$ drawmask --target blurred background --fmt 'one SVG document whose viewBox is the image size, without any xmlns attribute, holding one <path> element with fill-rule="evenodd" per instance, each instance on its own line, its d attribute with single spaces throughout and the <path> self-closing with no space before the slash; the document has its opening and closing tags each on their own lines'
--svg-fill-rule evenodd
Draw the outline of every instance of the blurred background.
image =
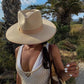
<svg viewBox="0 0 84 84">
<path fill-rule="evenodd" d="M 73 78 L 67 81 L 67 84 L 84 84 L 84 80 L 83 82 L 84 76 L 84 62 L 83 64 L 84 58 L 84 0 L 0 0 L 0 84 L 16 84 L 16 78 L 15 61 L 15 54 L 14 56 L 15 48 L 20 45 L 18 45 L 10 42 L 6 39 L 5 34 L 6 30 L 12 25 L 18 21 L 17 18 L 17 16 L 18 10 L 31 9 L 35 9 L 35 8 L 40 10 L 42 14 L 42 17 L 47 19 L 51 21 L 55 24 L 57 28 L 57 32 L 53 38 L 49 40 L 49 43 L 51 43 L 55 44 L 59 47 L 61 56 L 64 64 L 65 65 L 69 62 L 75 61 L 79 64 L 80 70 L 79 77 L 75 79 Z"/>
</svg>

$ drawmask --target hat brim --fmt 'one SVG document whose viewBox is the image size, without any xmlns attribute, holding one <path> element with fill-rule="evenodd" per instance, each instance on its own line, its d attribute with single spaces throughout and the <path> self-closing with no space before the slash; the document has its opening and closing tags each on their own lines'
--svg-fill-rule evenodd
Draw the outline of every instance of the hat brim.
<svg viewBox="0 0 84 84">
<path fill-rule="evenodd" d="M 55 35 L 56 31 L 56 26 L 51 22 L 45 19 L 43 19 L 43 29 L 39 32 L 35 34 L 25 34 L 21 32 L 20 33 L 18 26 L 19 28 L 18 23 L 15 24 L 8 29 L 6 33 L 6 38 L 10 41 L 14 43 L 21 44 L 26 44 L 30 45 L 33 44 L 37 44 L 42 43 L 49 40 L 50 39 Z"/>
</svg>

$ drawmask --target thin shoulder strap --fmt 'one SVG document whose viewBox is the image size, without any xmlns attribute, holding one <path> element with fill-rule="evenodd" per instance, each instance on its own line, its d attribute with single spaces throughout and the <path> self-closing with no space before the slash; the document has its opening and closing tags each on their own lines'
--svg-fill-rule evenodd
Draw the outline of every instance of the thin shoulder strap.
<svg viewBox="0 0 84 84">
<path fill-rule="evenodd" d="M 49 51 L 49 43 L 47 41 L 46 46 L 48 53 Z"/>
<path fill-rule="evenodd" d="M 19 48 L 17 56 L 17 64 L 19 67 L 20 63 L 21 54 L 23 46 L 22 44 Z"/>
<path fill-rule="evenodd" d="M 23 46 L 22 44 L 19 48 L 18 53 L 17 55 L 21 55 L 22 50 Z"/>
</svg>

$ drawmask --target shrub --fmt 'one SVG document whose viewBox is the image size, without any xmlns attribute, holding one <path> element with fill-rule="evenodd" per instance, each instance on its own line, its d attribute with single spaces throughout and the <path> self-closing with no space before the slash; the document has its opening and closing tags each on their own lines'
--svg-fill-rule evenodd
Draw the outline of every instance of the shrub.
<svg viewBox="0 0 84 84">
<path fill-rule="evenodd" d="M 65 25 L 53 23 L 56 25 L 57 31 L 55 35 L 50 41 L 50 42 L 55 44 L 56 43 L 57 43 L 62 40 L 63 40 L 69 36 L 69 33 L 70 29 L 68 25 Z"/>
<path fill-rule="evenodd" d="M 2 72 L 7 71 L 15 70 L 15 59 L 12 53 L 11 55 L 5 48 L 6 44 L 5 46 L 6 42 L 4 40 L 0 39 L 0 73 L 4 73 Z"/>
<path fill-rule="evenodd" d="M 69 36 L 69 41 L 73 44 L 79 45 L 77 44 L 79 44 L 78 39 L 79 41 L 79 36 L 76 34 L 72 35 L 74 36 Z"/>
<path fill-rule="evenodd" d="M 79 59 L 83 59 L 84 61 L 84 44 L 82 44 L 78 46 L 77 51 L 78 56 L 76 57 Z"/>
<path fill-rule="evenodd" d="M 63 44 L 67 41 L 63 40 L 58 43 L 58 47 L 61 49 L 65 49 L 66 51 L 67 47 Z"/>
<path fill-rule="evenodd" d="M 64 49 L 70 51 L 75 51 L 76 49 L 76 45 L 73 44 L 68 41 L 68 39 L 64 39 L 66 40 L 63 40 L 58 43 L 58 47 L 61 49 Z"/>
</svg>

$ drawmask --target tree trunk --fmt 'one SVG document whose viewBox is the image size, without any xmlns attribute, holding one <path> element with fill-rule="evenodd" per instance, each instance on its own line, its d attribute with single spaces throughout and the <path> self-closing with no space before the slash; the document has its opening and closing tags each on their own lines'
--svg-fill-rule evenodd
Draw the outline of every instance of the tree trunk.
<svg viewBox="0 0 84 84">
<path fill-rule="evenodd" d="M 57 16 L 57 23 L 59 23 L 63 25 L 70 25 L 71 18 L 71 14 L 69 13 L 65 13 L 61 15 L 58 13 Z"/>
</svg>

